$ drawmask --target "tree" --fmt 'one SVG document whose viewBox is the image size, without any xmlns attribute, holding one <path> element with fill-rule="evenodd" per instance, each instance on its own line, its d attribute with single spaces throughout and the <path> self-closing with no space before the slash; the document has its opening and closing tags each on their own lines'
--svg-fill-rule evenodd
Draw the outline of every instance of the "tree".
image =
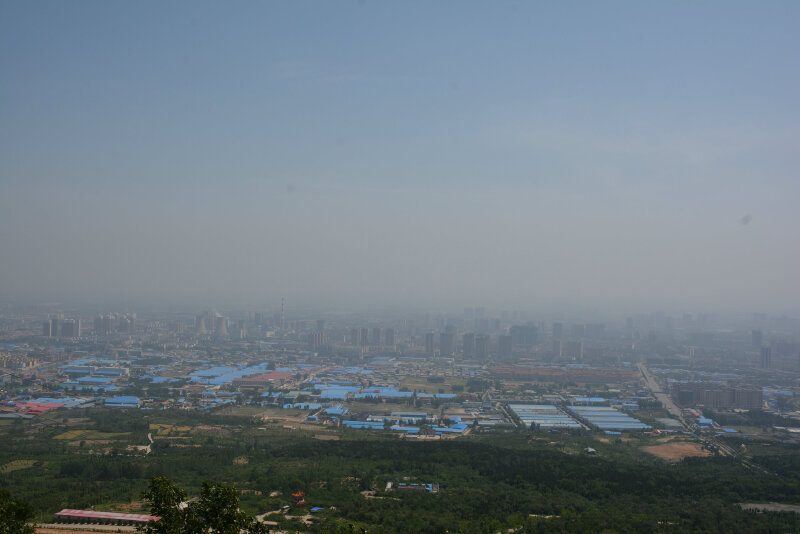
<svg viewBox="0 0 800 534">
<path fill-rule="evenodd" d="M 250 520 L 246 514 L 239 510 L 239 497 L 235 487 L 215 484 L 206 481 L 202 483 L 200 500 L 187 509 L 187 532 L 205 533 L 210 528 L 212 533 L 227 534 L 239 534 L 240 530 L 248 528 Z"/>
<path fill-rule="evenodd" d="M 36 513 L 33 508 L 28 502 L 12 500 L 11 495 L 5 490 L 0 490 L 0 534 L 34 534 L 35 528 L 30 523 Z"/>
<path fill-rule="evenodd" d="M 143 499 L 150 503 L 150 513 L 161 518 L 157 521 L 150 521 L 144 527 L 140 527 L 140 531 L 150 534 L 181 534 L 184 523 L 184 509 L 180 506 L 187 496 L 181 488 L 175 486 L 167 477 L 152 477 L 149 488 L 142 495 Z"/>
<path fill-rule="evenodd" d="M 185 491 L 176 486 L 167 477 L 154 477 L 151 481 L 149 489 L 143 493 L 143 498 L 150 503 L 150 513 L 161 518 L 138 529 L 148 534 L 236 534 L 245 531 L 251 534 L 266 534 L 268 530 L 265 525 L 250 517 L 239 509 L 239 497 L 235 487 L 221 484 L 213 484 L 207 481 L 203 482 L 199 500 L 190 504 L 184 503 L 186 496 Z"/>
</svg>

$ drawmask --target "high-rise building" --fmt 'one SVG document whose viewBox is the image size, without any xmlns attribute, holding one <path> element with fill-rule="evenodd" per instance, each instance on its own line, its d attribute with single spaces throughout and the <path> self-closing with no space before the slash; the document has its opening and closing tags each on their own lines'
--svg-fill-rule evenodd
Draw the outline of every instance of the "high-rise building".
<svg viewBox="0 0 800 534">
<path fill-rule="evenodd" d="M 463 335 L 463 359 L 470 360 L 475 358 L 476 341 L 476 337 L 474 333 L 467 333 Z"/>
<path fill-rule="evenodd" d="M 50 327 L 51 332 L 51 336 L 57 337 L 59 334 L 59 319 L 57 318 L 51 318 L 50 321 L 51 329 Z"/>
<path fill-rule="evenodd" d="M 440 355 L 443 357 L 452 357 L 454 353 L 454 341 L 455 337 L 454 333 L 450 332 L 444 332 L 440 334 Z"/>
<path fill-rule="evenodd" d="M 325 344 L 325 333 L 324 328 L 325 324 L 323 320 L 316 320 L 316 329 L 313 333 L 314 336 L 313 341 L 314 345 L 311 351 L 316 351 L 320 347 Z"/>
<path fill-rule="evenodd" d="M 195 330 L 198 335 L 203 335 L 207 333 L 205 314 L 196 316 L 195 321 Z"/>
<path fill-rule="evenodd" d="M 115 318 L 112 314 L 107 314 L 102 317 L 102 321 L 101 332 L 105 334 L 110 333 L 114 331 L 115 322 Z"/>
<path fill-rule="evenodd" d="M 75 324 L 73 320 L 66 320 L 62 322 L 60 335 L 61 337 L 70 338 L 76 337 L 75 334 Z"/>
<path fill-rule="evenodd" d="M 772 367 L 772 360 L 771 347 L 767 346 L 761 347 L 760 362 L 760 368 L 764 369 L 768 369 Z"/>
<path fill-rule="evenodd" d="M 490 336 L 486 334 L 480 334 L 475 337 L 475 358 L 481 361 L 485 361 L 489 359 L 490 340 Z"/>
<path fill-rule="evenodd" d="M 734 401 L 735 395 L 733 390 L 724 388 L 709 388 L 702 391 L 701 396 L 701 401 L 705 407 L 713 409 L 724 408 L 732 407 Z"/>
<path fill-rule="evenodd" d="M 360 346 L 365 347 L 369 345 L 369 329 L 365 327 L 360 329 L 360 336 L 359 340 L 360 342 Z"/>
<path fill-rule="evenodd" d="M 380 347 L 381 345 L 381 328 L 379 327 L 374 327 L 372 330 L 371 345 L 375 347 Z"/>
<path fill-rule="evenodd" d="M 553 339 L 553 358 L 556 359 L 560 359 L 562 356 L 562 340 L 555 338 L 557 339 Z"/>
<path fill-rule="evenodd" d="M 761 408 L 763 403 L 762 391 L 757 388 L 733 388 L 706 383 L 676 385 L 672 391 L 672 396 L 679 405 L 686 407 L 702 403 L 706 408 L 717 409 L 727 409 L 734 408 L 750 410 Z"/>
<path fill-rule="evenodd" d="M 757 410 L 762 408 L 763 402 L 763 395 L 761 389 L 751 389 L 737 388 L 734 392 L 735 401 L 734 402 L 737 408 L 749 410 Z"/>
<path fill-rule="evenodd" d="M 512 355 L 512 339 L 510 335 L 501 335 L 498 339 L 498 350 L 499 358 L 504 359 L 510 358 Z"/>
<path fill-rule="evenodd" d="M 216 314 L 214 318 L 214 327 L 215 335 L 221 337 L 228 337 L 228 332 L 227 328 L 228 319 L 220 314 Z"/>
<path fill-rule="evenodd" d="M 316 331 L 308 334 L 308 346 L 309 350 L 313 352 L 317 352 L 319 348 L 323 346 L 324 342 L 324 337 L 322 331 Z"/>
<path fill-rule="evenodd" d="M 393 348 L 395 347 L 395 333 L 393 328 L 387 328 L 384 333 L 384 343 L 386 347 Z"/>
<path fill-rule="evenodd" d="M 248 335 L 247 325 L 246 324 L 246 320 L 238 320 L 235 324 L 235 328 L 233 334 L 234 339 L 242 340 L 246 339 Z"/>
<path fill-rule="evenodd" d="M 134 329 L 133 327 L 134 325 L 133 320 L 128 314 L 118 317 L 117 326 L 117 331 L 124 333 L 132 333 Z"/>
<path fill-rule="evenodd" d="M 51 322 L 48 320 L 43 323 L 42 328 L 42 336 L 48 337 L 52 337 Z"/>
<path fill-rule="evenodd" d="M 74 337 L 78 338 L 82 337 L 82 329 L 81 318 L 80 320 L 79 318 L 74 320 L 75 326 L 75 333 Z"/>
<path fill-rule="evenodd" d="M 356 328 L 351 328 L 350 339 L 350 345 L 355 346 L 359 346 L 360 344 L 360 329 Z"/>
<path fill-rule="evenodd" d="M 425 334 L 425 352 L 430 355 L 434 354 L 434 333 L 430 332 Z"/>
<path fill-rule="evenodd" d="M 512 346 L 528 347 L 535 346 L 538 342 L 538 329 L 532 325 L 515 325 L 511 327 L 509 332 L 512 338 Z"/>
<path fill-rule="evenodd" d="M 577 361 L 581 361 L 583 358 L 583 343 L 580 341 L 568 341 L 563 344 L 563 354 L 568 360 Z"/>
</svg>

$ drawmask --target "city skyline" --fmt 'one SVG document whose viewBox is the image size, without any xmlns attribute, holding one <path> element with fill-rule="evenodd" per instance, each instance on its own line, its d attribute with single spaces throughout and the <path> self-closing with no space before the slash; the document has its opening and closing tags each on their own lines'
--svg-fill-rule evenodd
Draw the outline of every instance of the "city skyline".
<svg viewBox="0 0 800 534">
<path fill-rule="evenodd" d="M 800 178 L 800 2 L 673 2 L 467 2 L 456 0 L 213 1 L 7 0 L 0 2 L 0 532 L 95 532 L 126 529 L 193 534 L 213 532 L 394 532 L 406 534 L 534 532 L 800 532 Z"/>
</svg>

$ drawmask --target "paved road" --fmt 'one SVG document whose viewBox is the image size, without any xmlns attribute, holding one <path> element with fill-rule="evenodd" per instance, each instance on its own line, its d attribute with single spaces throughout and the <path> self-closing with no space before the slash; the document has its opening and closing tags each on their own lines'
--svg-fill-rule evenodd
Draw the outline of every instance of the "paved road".
<svg viewBox="0 0 800 534">
<path fill-rule="evenodd" d="M 648 369 L 642 362 L 636 365 L 642 374 L 648 387 L 667 410 L 672 415 L 681 422 L 685 429 L 695 433 L 696 429 L 689 425 L 687 423 L 683 417 L 680 409 L 665 392 L 661 391 L 660 386 Z M 716 447 L 721 455 L 739 458 L 742 463 L 745 467 L 756 469 L 761 471 L 767 473 L 765 469 L 744 457 L 744 450 L 737 450 L 725 443 L 716 436 L 712 435 L 706 435 L 702 438 L 705 442 Z"/>
<path fill-rule="evenodd" d="M 637 366 L 643 376 L 647 386 L 658 400 L 661 402 L 665 409 L 685 427 L 683 428 L 688 428 L 680 409 L 665 392 L 662 391 L 658 383 L 644 363 L 639 363 Z"/>
</svg>

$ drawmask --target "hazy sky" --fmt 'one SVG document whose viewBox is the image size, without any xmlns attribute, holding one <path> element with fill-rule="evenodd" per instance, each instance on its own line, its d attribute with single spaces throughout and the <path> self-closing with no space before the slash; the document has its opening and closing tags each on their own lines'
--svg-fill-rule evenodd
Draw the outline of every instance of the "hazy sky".
<svg viewBox="0 0 800 534">
<path fill-rule="evenodd" d="M 490 306 L 526 309 L 572 306 L 760 310 L 798 309 L 800 283 L 800 2 L 131 2 L 7 1 L 0 3 L 0 298 L 30 301 L 114 300 L 274 306 L 279 296 L 303 306 Z"/>
</svg>

